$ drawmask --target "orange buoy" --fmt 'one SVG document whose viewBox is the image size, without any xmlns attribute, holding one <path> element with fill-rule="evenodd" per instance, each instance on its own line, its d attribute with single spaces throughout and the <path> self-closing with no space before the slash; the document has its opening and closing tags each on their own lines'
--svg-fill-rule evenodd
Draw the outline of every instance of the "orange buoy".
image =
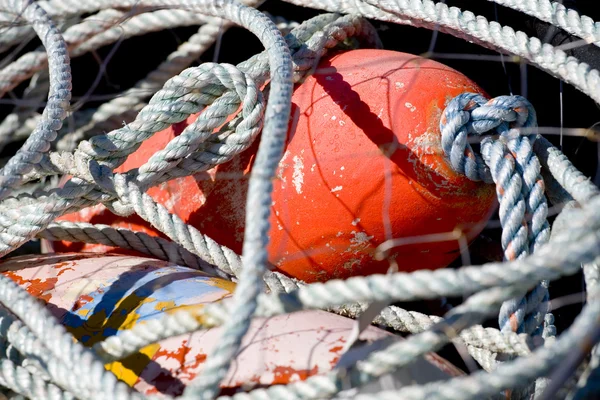
<svg viewBox="0 0 600 400">
<path fill-rule="evenodd" d="M 478 86 L 460 73 L 437 62 L 408 54 L 382 50 L 354 50 L 335 54 L 322 60 L 316 72 L 295 89 L 287 149 L 281 160 L 274 183 L 269 250 L 270 260 L 280 271 L 308 282 L 385 272 L 390 265 L 388 260 L 377 261 L 374 257 L 376 247 L 389 238 L 415 238 L 461 229 L 468 241 L 477 236 L 491 212 L 495 197 L 494 186 L 473 182 L 455 172 L 445 158 L 440 143 L 439 120 L 448 101 L 462 92 L 483 92 Z M 173 181 L 155 189 L 150 194 L 184 219 L 222 244 L 240 252 L 243 239 L 247 182 L 257 144 L 239 157 L 206 173 Z M 402 271 L 445 267 L 459 255 L 459 245 L 456 239 L 407 244 L 396 247 L 390 251 Z M 121 170 L 139 167 L 155 151 L 181 130 L 180 125 L 154 136 L 129 158 Z M 69 220 L 90 221 L 82 212 L 64 218 Z M 113 225 L 123 226 L 128 222 L 112 220 Z M 91 250 L 93 246 L 86 246 L 77 250 Z M 65 249 L 65 243 L 56 248 Z"/>
</svg>

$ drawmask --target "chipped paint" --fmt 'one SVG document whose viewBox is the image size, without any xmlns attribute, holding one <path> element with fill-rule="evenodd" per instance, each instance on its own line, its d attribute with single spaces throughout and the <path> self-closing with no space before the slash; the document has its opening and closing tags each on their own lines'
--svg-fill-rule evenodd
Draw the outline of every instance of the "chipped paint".
<svg viewBox="0 0 600 400">
<path fill-rule="evenodd" d="M 297 369 L 287 366 L 276 366 L 273 370 L 274 378 L 271 384 L 285 384 L 301 380 L 305 380 L 309 377 L 318 374 L 319 369 L 316 365 L 311 369 Z"/>
<path fill-rule="evenodd" d="M 297 193 L 300 194 L 302 193 L 302 186 L 304 182 L 304 166 L 303 161 L 301 157 L 295 155 L 293 158 L 294 163 L 292 181 L 293 184 Z"/>
<path fill-rule="evenodd" d="M 347 261 L 342 265 L 342 269 L 348 271 L 352 271 L 359 267 L 363 259 L 359 258 L 354 258 Z"/>
<path fill-rule="evenodd" d="M 404 54 L 385 52 L 387 57 L 380 57 L 382 50 L 360 50 L 366 56 L 360 60 L 376 57 L 379 62 L 356 68 L 357 59 L 342 55 L 334 60 L 322 59 L 337 71 L 333 81 L 324 79 L 327 74 L 316 74 L 295 88 L 293 103 L 295 119 L 291 126 L 294 134 L 290 136 L 274 185 L 273 199 L 279 200 L 272 210 L 269 251 L 269 261 L 278 264 L 283 272 L 301 279 L 324 280 L 333 277 L 346 278 L 354 274 L 381 273 L 388 267 L 371 259 L 372 252 L 386 237 L 381 220 L 382 203 L 385 196 L 381 177 L 384 167 L 380 146 L 395 135 L 401 147 L 393 160 L 392 179 L 393 193 L 389 205 L 390 226 L 394 237 L 423 235 L 435 230 L 450 231 L 457 225 L 473 226 L 485 213 L 471 210 L 478 207 L 482 211 L 489 202 L 464 210 L 465 197 L 473 201 L 481 191 L 476 186 L 451 175 L 440 177 L 438 173 L 444 170 L 444 160 L 419 138 L 425 133 L 439 134 L 439 114 L 444 102 L 456 94 L 457 90 L 446 90 L 446 83 L 469 82 L 465 77 L 452 71 L 452 82 L 444 81 L 445 68 L 420 68 L 424 65 L 440 65 L 428 59 L 416 70 Z M 240 252 L 245 218 L 245 205 L 232 198 L 230 191 L 221 190 L 219 196 L 207 195 L 207 205 L 197 206 L 194 218 L 183 219 L 223 244 Z M 452 261 L 444 252 L 448 246 L 444 243 L 426 255 L 419 252 L 426 246 L 402 247 L 397 254 L 408 268 L 440 268 Z M 296 195 L 293 155 L 301 157 L 305 175 L 309 169 L 315 173 L 303 178 L 300 195 Z M 362 249 L 356 242 L 349 248 L 352 228 L 373 237 Z M 249 172 L 249 161 L 240 169 L 224 164 L 216 169 L 225 173 Z M 248 181 L 231 179 L 237 191 Z M 345 262 L 356 265 L 354 270 L 340 271 Z M 342 184 L 344 193 L 330 191 Z M 480 91 L 476 86 L 462 85 L 472 91 Z M 359 224 L 347 226 L 358 217 L 362 218 Z M 339 253 L 327 250 L 326 242 Z M 288 252 L 285 263 L 277 262 Z M 329 224 L 323 224 L 323 216 L 327 216 Z M 358 107 L 353 95 L 362 102 Z M 351 87 L 353 96 L 346 95 Z M 348 85 L 337 85 L 344 80 Z M 218 173 L 214 185 L 218 185 Z"/>
<path fill-rule="evenodd" d="M 54 289 L 59 278 L 51 278 L 51 277 L 44 279 L 39 278 L 35 279 L 26 279 L 14 271 L 6 271 L 1 273 L 12 280 L 16 283 L 21 286 L 31 295 L 46 302 L 50 301 L 52 297 L 52 293 L 50 291 Z"/>
<path fill-rule="evenodd" d="M 412 112 L 416 111 L 417 109 L 418 108 L 409 102 L 406 102 L 405 105 L 405 107 L 409 109 Z"/>
<path fill-rule="evenodd" d="M 17 283 L 36 296 L 52 303 L 52 311 L 70 333 L 81 342 L 88 346 L 129 329 L 141 322 L 161 317 L 165 313 L 188 307 L 202 307 L 204 302 L 214 302 L 230 295 L 236 286 L 232 282 L 208 277 L 200 272 L 187 268 L 170 265 L 166 262 L 135 257 L 93 256 L 75 262 L 33 267 L 22 270 Z M 180 358 L 179 366 L 171 370 L 181 379 L 189 368 L 195 369 L 207 357 L 198 353 L 191 356 L 195 363 L 172 354 L 172 349 L 153 344 L 122 360 L 104 365 L 106 369 L 111 371 L 121 380 L 132 387 L 142 380 L 154 389 L 160 388 L 169 373 L 164 372 L 154 380 L 144 375 L 147 367 L 152 365 L 151 361 L 160 359 L 161 365 L 168 365 L 169 358 Z M 53 277 L 57 270 L 63 274 Z M 188 381 L 196 375 L 192 372 Z M 180 346 L 185 348 L 185 339 Z M 181 341 L 176 338 L 168 340 Z M 4 264 L 10 265 L 10 260 Z"/>
<path fill-rule="evenodd" d="M 366 234 L 368 233 L 363 232 L 359 232 L 353 231 L 350 233 L 354 235 L 354 237 L 350 239 L 351 245 L 351 247 L 367 246 L 369 245 L 369 241 L 374 238 L 374 236 L 370 236 Z"/>
<path fill-rule="evenodd" d="M 343 189 L 343 186 L 337 186 L 331 189 L 331 191 L 332 193 L 340 191 Z"/>
</svg>

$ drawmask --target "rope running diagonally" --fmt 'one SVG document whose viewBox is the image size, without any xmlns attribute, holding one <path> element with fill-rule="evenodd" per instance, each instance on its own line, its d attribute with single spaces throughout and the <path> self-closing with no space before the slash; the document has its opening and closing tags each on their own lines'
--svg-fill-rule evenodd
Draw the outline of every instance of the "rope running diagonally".
<svg viewBox="0 0 600 400">
<path fill-rule="evenodd" d="M 440 30 L 493 49 L 518 55 L 600 101 L 600 73 L 558 49 L 474 14 L 428 0 L 289 0 L 295 4 L 355 15 L 321 15 L 295 28 L 285 41 L 272 21 L 262 13 L 229 0 L 54 0 L 39 2 L 0 0 L 0 19 L 31 21 L 49 56 L 49 102 L 24 146 L 2 170 L 0 184 L 0 254 L 6 255 L 33 237 L 63 238 L 120 245 L 202 269 L 211 274 L 239 280 L 233 299 L 196 310 L 181 311 L 130 329 L 89 349 L 82 346 L 42 307 L 8 278 L 0 276 L 0 341 L 10 358 L 0 358 L 0 384 L 31 398 L 144 398 L 104 369 L 104 361 L 118 359 L 148 343 L 210 325 L 224 325 L 223 339 L 207 360 L 204 373 L 187 387 L 184 398 L 214 398 L 253 316 L 269 316 L 309 308 L 326 309 L 354 317 L 374 301 L 390 302 L 468 295 L 468 299 L 441 319 L 388 306 L 375 321 L 415 333 L 408 339 L 372 353 L 361 363 L 285 386 L 277 386 L 234 395 L 233 399 L 309 399 L 335 396 L 345 385 L 360 386 L 452 341 L 462 341 L 490 373 L 476 372 L 469 376 L 357 398 L 478 398 L 497 395 L 503 389 L 524 387 L 551 372 L 563 358 L 580 344 L 597 342 L 597 268 L 592 267 L 600 254 L 599 190 L 577 170 L 563 154 L 537 134 L 519 135 L 515 130 L 535 127 L 533 109 L 521 97 L 487 99 L 460 97 L 446 111 L 462 114 L 462 124 L 446 117 L 453 129 L 448 153 L 455 167 L 470 176 L 496 182 L 499 192 L 506 262 L 444 270 L 365 277 L 307 285 L 267 270 L 266 252 L 271 183 L 286 134 L 292 85 L 311 70 L 324 52 L 353 35 L 369 46 L 379 46 L 374 29 L 359 16 Z M 265 44 L 266 52 L 238 65 L 209 64 L 184 70 L 188 65 L 166 63 L 161 74 L 140 82 L 139 87 L 152 89 L 152 99 L 129 91 L 127 101 L 98 111 L 72 141 L 85 138 L 85 130 L 123 114 L 125 104 L 141 108 L 137 118 L 123 128 L 80 142 L 70 153 L 49 152 L 69 108 L 70 90 L 69 49 L 69 43 L 81 43 L 81 51 L 116 39 L 112 27 L 126 15 L 132 16 L 131 28 L 153 16 L 182 16 L 181 24 L 207 20 L 207 44 L 216 39 L 215 24 L 225 28 L 234 23 L 250 29 Z M 230 159 L 248 146 L 262 129 L 259 153 L 251 178 L 243 258 L 182 222 L 144 193 L 148 188 L 175 177 L 189 175 Z M 543 347 L 529 337 L 541 333 L 540 324 L 546 322 L 544 337 L 552 336 L 551 318 L 546 318 L 547 281 L 578 272 L 583 262 L 589 301 L 571 328 Z M 52 222 L 62 214 L 100 203 L 123 216 L 135 212 L 162 230 L 173 242 L 101 226 Z M 550 0 L 523 1 L 491 0 L 552 23 L 588 41 L 598 43 L 597 24 Z M 152 158 L 139 172 L 112 173 L 141 143 L 156 132 L 201 111 L 207 115 Z M 18 185 L 44 176 L 73 175 L 63 188 L 10 198 Z M 576 203 L 560 231 L 549 234 L 544 186 L 549 199 Z M 115 22 L 96 27 L 84 21 L 61 34 L 50 19 L 92 13 Z M 453 144 L 472 133 L 482 134 L 495 128 L 501 138 L 482 140 L 482 158 L 472 154 L 464 160 L 464 148 Z M 30 26 L 15 24 L 0 36 L 0 49 L 8 48 L 31 33 Z M 37 52 L 36 67 L 26 74 L 6 68 L 7 88 L 21 82 L 43 67 L 46 56 Z M 212 142 L 212 129 L 242 106 L 236 130 L 220 132 L 218 142 Z M 589 377 L 598 373 L 597 356 L 579 383 L 577 396 L 594 389 Z M 473 325 L 500 311 L 502 332 Z M 520 356 L 500 364 L 493 358 L 495 352 Z M 270 80 L 267 105 L 258 88 Z M 199 146 L 211 135 L 211 147 Z M 265 281 L 271 293 L 261 293 Z"/>
</svg>

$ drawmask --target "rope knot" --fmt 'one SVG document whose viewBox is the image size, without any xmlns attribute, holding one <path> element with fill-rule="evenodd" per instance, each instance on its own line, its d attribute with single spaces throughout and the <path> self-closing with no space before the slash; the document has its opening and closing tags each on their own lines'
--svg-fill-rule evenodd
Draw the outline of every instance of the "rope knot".
<svg viewBox="0 0 600 400">
<path fill-rule="evenodd" d="M 488 100 L 480 94 L 464 93 L 451 100 L 442 115 L 440 125 L 443 149 L 453 168 L 473 180 L 495 183 L 499 206 L 499 217 L 503 229 L 501 241 L 506 259 L 512 260 L 524 257 L 532 253 L 540 246 L 548 241 L 550 230 L 547 220 L 548 207 L 544 193 L 544 183 L 540 174 L 541 166 L 531 144 L 537 124 L 535 109 L 523 96 L 502 96 Z M 548 282 L 542 282 L 525 295 L 505 302 L 501 309 L 499 321 L 502 330 L 540 336 L 544 331 L 551 332 L 554 328 L 550 321 L 544 326 L 548 308 Z M 485 136 L 481 141 L 481 155 L 475 152 L 468 141 L 469 136 Z"/>
<path fill-rule="evenodd" d="M 464 93 L 457 96 L 449 102 L 441 117 L 440 128 L 442 139 L 442 147 L 452 166 L 456 171 L 465 175 L 471 180 L 493 183 L 490 170 L 481 156 L 474 151 L 468 140 L 469 136 L 499 135 L 503 141 L 514 139 L 520 135 L 523 128 L 533 131 L 537 124 L 535 110 L 529 101 L 521 96 L 500 96 L 489 100 L 480 94 L 472 93 Z"/>
</svg>

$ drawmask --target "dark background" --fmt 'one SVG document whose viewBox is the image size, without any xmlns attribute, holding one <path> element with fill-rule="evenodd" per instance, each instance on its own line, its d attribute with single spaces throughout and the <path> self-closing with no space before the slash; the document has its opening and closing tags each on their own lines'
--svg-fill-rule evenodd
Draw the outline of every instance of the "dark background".
<svg viewBox="0 0 600 400">
<path fill-rule="evenodd" d="M 128 88 L 152 70 L 194 32 L 198 27 L 185 27 L 129 39 L 121 42 L 107 66 L 106 73 L 94 91 L 94 95 L 112 95 Z M 439 61 L 460 71 L 476 82 L 492 96 L 523 93 L 520 64 L 492 61 L 444 59 Z M 454 0 L 446 3 L 513 27 L 557 45 L 572 40 L 569 36 L 519 13 L 483 0 Z M 539 126 L 560 127 L 560 98 L 561 84 L 558 80 L 531 66 L 527 66 L 527 96 L 537 110 Z M 378 30 L 385 48 L 415 54 L 424 54 L 430 47 L 433 33 L 429 30 L 372 21 Z M 564 126 L 574 128 L 589 128 L 600 121 L 600 111 L 595 103 L 577 90 L 566 84 L 562 86 Z M 253 35 L 241 28 L 232 28 L 223 35 L 217 61 L 236 64 L 261 51 L 263 47 Z M 554 310 L 557 328 L 561 331 L 570 324 L 581 308 L 583 284 L 582 275 L 578 275 L 551 282 L 552 299 L 575 294 L 573 303 Z M 104 60 L 113 49 L 113 44 L 95 52 L 72 60 L 74 100 L 84 95 L 93 83 L 99 71 L 98 59 Z M 588 176 L 595 177 L 597 168 L 598 154 L 597 143 L 581 137 L 565 137 L 562 141 L 562 150 Z M 478 263 L 502 254 L 499 243 L 500 229 L 489 227 L 471 247 L 473 262 Z M 435 52 L 444 53 L 485 54 L 498 55 L 493 52 L 445 34 L 439 34 L 435 43 Z M 268 0 L 260 9 L 300 22 L 322 12 L 295 6 L 280 1 Z M 563 2 L 595 20 L 600 19 L 600 8 L 597 0 L 578 0 Z M 449 299 L 447 304 L 437 302 L 401 304 L 405 308 L 431 313 L 442 314 L 449 304 L 457 303 L 462 299 Z M 600 52 L 594 46 L 584 46 L 573 51 L 578 57 L 596 67 L 600 67 Z M 449 347 L 441 353 L 464 368 L 457 354 Z M 212 48 L 197 61 L 215 61 Z M 10 106 L 0 105 L 0 119 L 10 111 Z M 97 107 L 102 101 L 89 101 L 85 107 Z M 555 145 L 560 145 L 560 137 L 547 136 Z M 25 50 L 34 49 L 40 43 L 32 42 Z M 17 97 L 27 83 L 14 90 Z M 16 151 L 17 145 L 9 147 L 4 151 Z M 496 321 L 488 321 L 493 326 Z"/>
</svg>

